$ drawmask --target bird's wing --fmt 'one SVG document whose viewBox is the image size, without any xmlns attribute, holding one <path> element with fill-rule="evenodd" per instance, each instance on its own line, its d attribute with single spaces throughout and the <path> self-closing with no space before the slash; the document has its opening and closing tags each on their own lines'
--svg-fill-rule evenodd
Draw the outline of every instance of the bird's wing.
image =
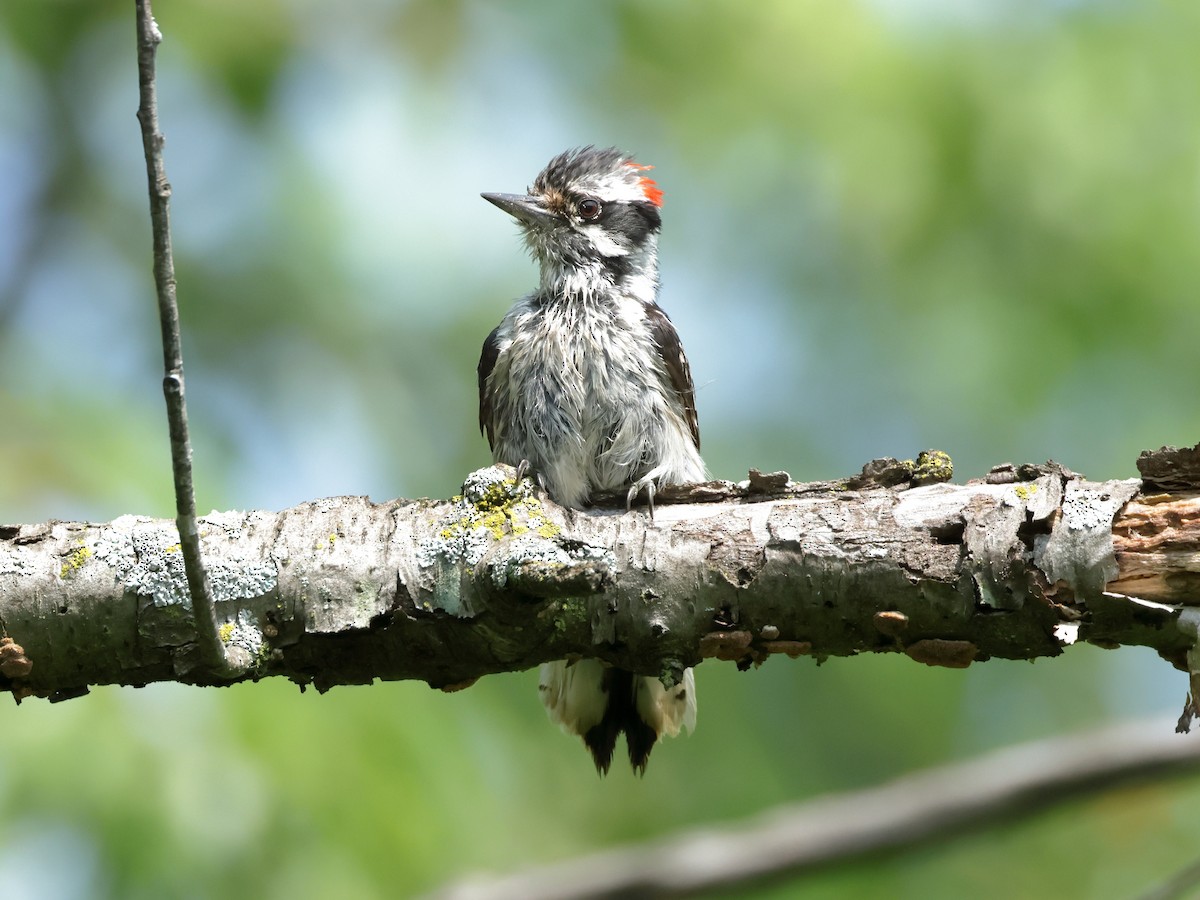
<svg viewBox="0 0 1200 900">
<path fill-rule="evenodd" d="M 494 429 L 492 395 L 488 388 L 489 377 L 495 365 L 500 352 L 500 346 L 498 336 L 499 326 L 492 330 L 484 341 L 478 366 L 479 412 L 479 421 L 481 433 L 486 435 L 490 448 L 494 450 Z"/>
<path fill-rule="evenodd" d="M 694 395 L 694 387 L 689 365 L 677 332 L 664 311 L 652 303 L 646 310 L 649 330 L 673 387 L 681 402 L 685 419 L 697 451 L 700 447 L 699 427 Z"/>
</svg>

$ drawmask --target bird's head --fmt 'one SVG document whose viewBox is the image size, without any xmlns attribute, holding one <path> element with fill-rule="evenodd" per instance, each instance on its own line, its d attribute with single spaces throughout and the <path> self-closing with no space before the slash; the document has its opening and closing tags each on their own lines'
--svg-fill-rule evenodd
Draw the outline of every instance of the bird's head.
<svg viewBox="0 0 1200 900">
<path fill-rule="evenodd" d="M 614 286 L 639 295 L 649 292 L 650 301 L 657 288 L 657 237 L 661 224 L 662 191 L 645 173 L 649 167 L 636 164 L 629 155 L 615 148 L 599 149 L 590 146 L 565 152 L 553 158 L 537 176 L 526 194 L 483 193 L 483 197 L 519 220 L 528 246 L 541 267 L 543 287 L 569 294 L 588 294 Z"/>
</svg>

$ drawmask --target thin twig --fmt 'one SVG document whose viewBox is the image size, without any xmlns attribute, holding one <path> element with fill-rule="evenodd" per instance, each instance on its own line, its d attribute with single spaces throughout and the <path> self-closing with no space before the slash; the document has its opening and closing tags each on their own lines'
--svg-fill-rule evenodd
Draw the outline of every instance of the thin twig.
<svg viewBox="0 0 1200 900">
<path fill-rule="evenodd" d="M 780 879 L 870 853 L 907 847 L 1021 814 L 1028 814 L 1075 797 L 1138 779 L 1152 779 L 1196 769 L 1200 762 L 1200 739 L 1172 734 L 1172 723 L 1164 720 L 1113 726 L 1078 735 L 1047 739 L 996 751 L 972 760 L 912 774 L 874 788 L 832 796 L 789 807 L 779 807 L 739 827 L 697 829 L 651 843 L 607 851 L 490 880 L 477 877 L 434 894 L 442 900 L 629 898 L 679 898 L 738 888 L 769 879 Z"/>
<path fill-rule="evenodd" d="M 153 240 L 154 272 L 160 317 L 165 371 L 163 385 L 168 417 L 177 515 L 176 520 L 200 646 L 207 664 L 218 671 L 227 668 L 222 642 L 219 637 L 211 588 L 201 557 L 192 475 L 192 456 L 186 410 L 181 342 L 169 222 L 169 200 L 171 189 L 166 177 L 162 152 L 164 138 L 158 127 L 156 92 L 156 54 L 162 35 L 153 17 L 150 0 L 136 0 L 140 101 L 137 117 L 141 127 L 147 170 Z"/>
</svg>

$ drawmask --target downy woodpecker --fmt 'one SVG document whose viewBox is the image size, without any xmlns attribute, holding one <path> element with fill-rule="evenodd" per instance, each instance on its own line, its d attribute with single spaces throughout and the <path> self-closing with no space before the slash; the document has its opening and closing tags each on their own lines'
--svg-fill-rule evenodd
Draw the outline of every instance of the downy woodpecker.
<svg viewBox="0 0 1200 900">
<path fill-rule="evenodd" d="M 628 490 L 629 501 L 643 491 L 652 505 L 656 485 L 702 481 L 707 475 L 699 451 L 699 433 L 691 373 L 676 330 L 655 300 L 658 292 L 657 243 L 663 192 L 627 154 L 618 150 L 583 147 L 553 157 L 525 195 L 485 193 L 481 196 L 517 219 L 527 246 L 540 267 L 539 287 L 516 302 L 484 342 L 478 372 L 481 430 L 487 437 L 495 460 L 531 470 L 554 501 L 572 509 L 585 506 L 592 491 Z M 581 736 L 602 775 L 608 771 L 618 736 L 624 731 L 632 768 L 641 774 L 658 736 L 695 728 L 696 704 L 693 670 L 686 670 L 680 683 L 667 691 L 659 681 L 588 660 L 550 662 L 541 667 L 539 690 L 551 718 L 567 732 Z"/>
</svg>

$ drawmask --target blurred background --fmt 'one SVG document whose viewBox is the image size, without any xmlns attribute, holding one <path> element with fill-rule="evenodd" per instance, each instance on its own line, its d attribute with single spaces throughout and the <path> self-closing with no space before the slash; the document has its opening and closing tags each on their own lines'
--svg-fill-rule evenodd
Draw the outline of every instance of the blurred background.
<svg viewBox="0 0 1200 900">
<path fill-rule="evenodd" d="M 281 508 L 324 495 L 447 496 L 489 455 L 476 427 L 475 367 L 482 338 L 537 276 L 510 221 L 477 194 L 521 190 L 553 154 L 572 145 L 616 144 L 650 164 L 665 195 L 661 295 L 693 362 L 707 463 L 715 477 L 740 479 L 751 465 L 808 480 L 852 474 L 869 458 L 943 448 L 963 481 L 998 463 L 1056 459 L 1094 478 L 1133 477 L 1139 449 L 1199 440 L 1200 210 L 1200 7 L 1188 0 L 810 0 L 607 2 L 160 0 L 159 104 L 166 149 L 200 509 Z M 712 662 L 699 669 L 700 719 L 696 735 L 660 746 L 642 782 L 620 768 L 600 782 L 582 748 L 545 721 L 531 672 L 491 678 L 454 696 L 409 683 L 335 689 L 324 697 L 273 681 L 224 689 L 99 689 L 71 703 L 0 705 L 0 867 L 8 894 L 52 898 L 403 897 L 479 869 L 504 871 L 857 786 L 1020 740 L 1181 709 L 1186 679 L 1147 651 L 1081 649 L 1035 664 L 995 661 L 957 673 L 890 657 L 772 662 L 749 674 Z M 0 13 L 0 522 L 173 515 L 136 81 L 133 4 L 72 0 L 2 0 Z M 1200 839 L 1200 780 L 1127 791 L 925 849 L 817 875 L 755 896 L 1130 896 L 1191 860 Z"/>
</svg>

